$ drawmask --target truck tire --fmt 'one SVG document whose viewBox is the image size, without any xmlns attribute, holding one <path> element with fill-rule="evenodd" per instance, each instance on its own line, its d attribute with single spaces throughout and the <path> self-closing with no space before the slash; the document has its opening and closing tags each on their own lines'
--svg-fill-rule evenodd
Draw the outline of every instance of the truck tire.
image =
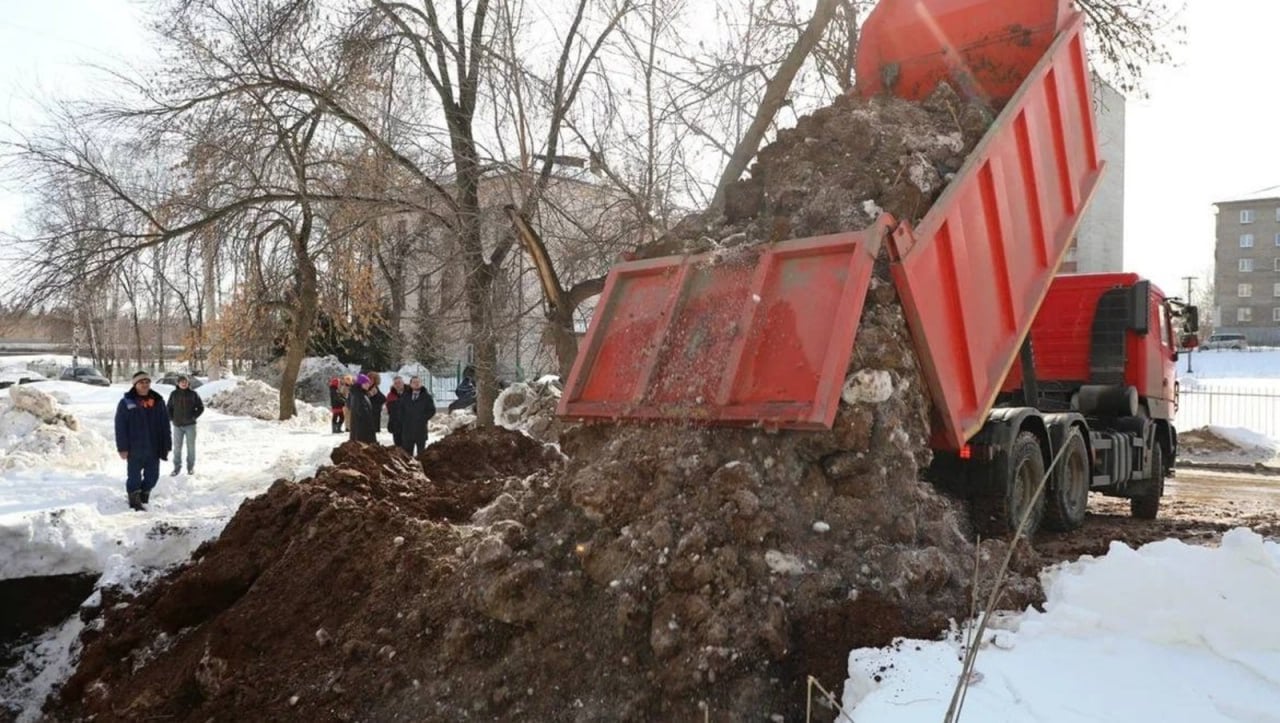
<svg viewBox="0 0 1280 723">
<path fill-rule="evenodd" d="M 1038 439 L 1033 433 L 1024 431 L 1019 434 L 1012 445 L 1009 457 L 1010 462 L 1008 468 L 1002 471 L 996 486 L 989 494 L 978 496 L 972 501 L 971 512 L 976 528 L 982 534 L 989 536 L 1003 536 L 1015 533 L 1025 511 L 1031 504 L 1031 513 L 1023 533 L 1029 538 L 1037 531 L 1044 513 L 1044 495 L 1034 495 L 1044 474 L 1045 464 Z"/>
<path fill-rule="evenodd" d="M 1137 519 L 1152 520 L 1156 519 L 1159 510 L 1164 474 L 1163 449 L 1157 441 L 1152 448 L 1152 468 L 1157 476 L 1150 492 L 1144 495 L 1130 499 L 1131 517 Z"/>
<path fill-rule="evenodd" d="M 1086 516 L 1091 475 L 1088 451 L 1082 435 L 1078 429 L 1073 429 L 1067 437 L 1062 454 L 1049 481 L 1046 493 L 1045 527 L 1058 531 L 1070 531 L 1082 526 Z"/>
</svg>

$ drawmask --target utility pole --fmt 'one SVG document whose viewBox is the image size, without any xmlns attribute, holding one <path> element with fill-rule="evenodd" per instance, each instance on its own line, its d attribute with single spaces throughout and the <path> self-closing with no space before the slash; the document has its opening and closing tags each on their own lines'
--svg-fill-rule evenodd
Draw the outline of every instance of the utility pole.
<svg viewBox="0 0 1280 723">
<path fill-rule="evenodd" d="M 1185 276 L 1181 278 L 1187 283 L 1187 304 L 1192 304 L 1192 287 L 1193 281 L 1198 277 L 1192 276 Z M 1191 374 L 1193 370 L 1192 367 L 1192 357 L 1194 350 L 1194 348 L 1187 350 L 1187 373 Z"/>
</svg>

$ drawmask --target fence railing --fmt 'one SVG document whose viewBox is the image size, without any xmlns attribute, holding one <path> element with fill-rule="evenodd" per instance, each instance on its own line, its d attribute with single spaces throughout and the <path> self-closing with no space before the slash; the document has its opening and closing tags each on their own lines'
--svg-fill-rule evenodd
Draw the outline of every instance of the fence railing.
<svg viewBox="0 0 1280 723">
<path fill-rule="evenodd" d="M 1208 425 L 1244 428 L 1274 438 L 1280 438 L 1280 390 L 1201 387 L 1194 389 L 1181 389 L 1176 417 L 1177 428 L 1184 431 Z"/>
</svg>

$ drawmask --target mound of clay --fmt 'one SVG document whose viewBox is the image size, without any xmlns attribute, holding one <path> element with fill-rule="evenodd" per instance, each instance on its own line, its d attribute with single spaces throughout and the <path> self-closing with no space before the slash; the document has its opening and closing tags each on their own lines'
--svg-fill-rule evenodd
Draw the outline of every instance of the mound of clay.
<svg viewBox="0 0 1280 723">
<path fill-rule="evenodd" d="M 458 431 L 427 447 L 418 458 L 427 476 L 434 482 L 456 483 L 515 476 L 524 477 L 555 463 L 560 457 L 554 450 L 524 434 L 500 428 L 472 428 Z"/>
<path fill-rule="evenodd" d="M 54 711 L 57 717 L 219 719 L 644 721 L 655 720 L 805 720 L 807 675 L 832 687 L 845 678 L 850 649 L 889 643 L 895 636 L 931 636 L 969 612 L 975 556 L 990 576 L 1004 549 L 998 540 L 975 551 L 961 510 L 920 479 L 928 461 L 929 404 L 894 289 L 873 280 L 834 428 L 823 433 L 637 425 L 580 426 L 561 435 L 568 466 L 529 437 L 502 429 L 458 431 L 425 450 L 419 471 L 396 451 L 344 446 L 314 479 L 281 484 L 245 504 L 225 532 L 196 562 L 125 607 L 111 608 Z M 864 228 L 883 208 L 907 220 L 920 217 L 991 118 L 943 89 L 925 104 L 845 98 L 780 135 L 732 194 L 724 217 L 687 222 L 647 253 L 719 247 Z M 1006 604 L 1017 608 L 1039 593 L 1034 579 L 1020 576 Z M 459 505 L 447 511 L 427 500 L 450 495 Z"/>
</svg>

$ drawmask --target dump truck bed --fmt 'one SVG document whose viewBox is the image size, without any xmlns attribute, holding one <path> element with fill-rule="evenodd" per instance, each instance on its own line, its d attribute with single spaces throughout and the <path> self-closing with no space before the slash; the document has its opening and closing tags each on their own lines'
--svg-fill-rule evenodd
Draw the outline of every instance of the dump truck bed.
<svg viewBox="0 0 1280 723">
<path fill-rule="evenodd" d="M 949 185 L 916 227 L 887 218 L 863 232 L 780 243 L 761 255 L 758 266 L 725 265 L 713 255 L 676 257 L 621 265 L 612 270 L 562 398 L 560 413 L 569 417 L 671 419 L 802 428 L 831 425 L 856 341 L 857 320 L 870 284 L 871 260 L 883 240 L 935 412 L 933 446 L 956 450 L 981 427 L 1035 317 L 1102 172 L 1082 33 L 1083 16 L 1071 15 L 1019 87 Z M 788 325 L 784 320 L 802 315 L 806 322 Z M 790 257 L 790 243 L 804 256 Z"/>
</svg>

